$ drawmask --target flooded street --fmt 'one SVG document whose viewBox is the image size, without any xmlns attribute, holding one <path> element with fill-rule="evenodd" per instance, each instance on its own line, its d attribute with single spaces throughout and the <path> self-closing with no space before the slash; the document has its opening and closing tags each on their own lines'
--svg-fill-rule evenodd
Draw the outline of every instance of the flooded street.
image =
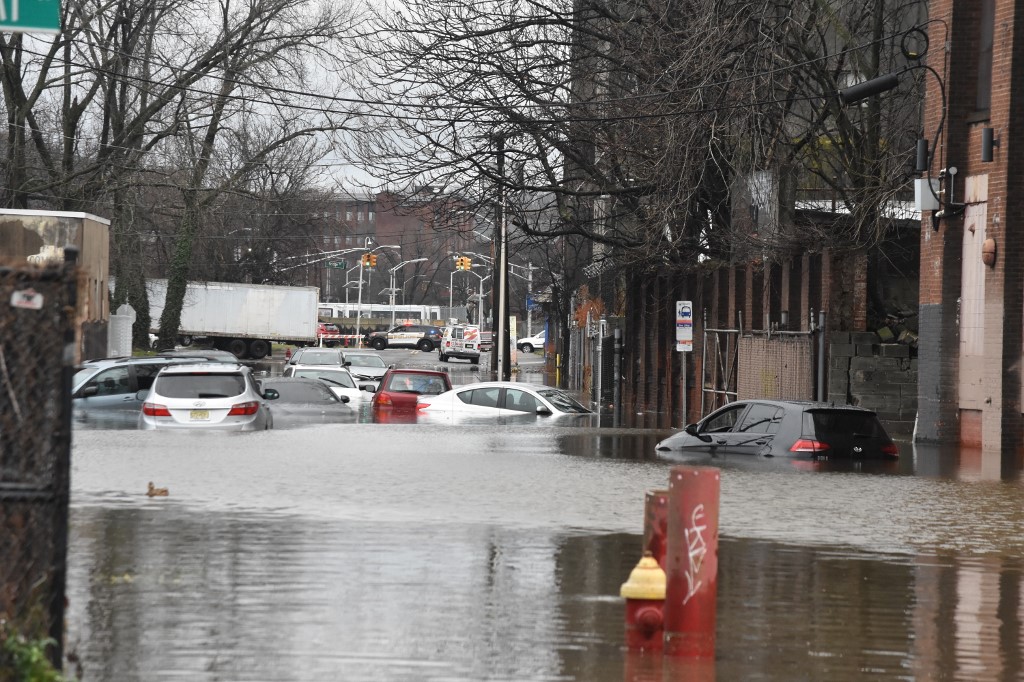
<svg viewBox="0 0 1024 682">
<path fill-rule="evenodd" d="M 355 424 L 241 434 L 76 430 L 73 457 L 67 648 L 79 655 L 83 680 L 620 680 L 640 669 L 643 679 L 794 680 L 919 679 L 1020 680 L 1024 611 L 1024 490 L 1019 481 L 984 480 L 984 468 L 904 446 L 901 462 L 809 469 L 786 462 L 723 462 L 717 660 L 713 670 L 643 668 L 668 664 L 661 660 L 636 663 L 623 652 L 623 603 L 617 592 L 640 556 L 644 492 L 665 487 L 671 463 L 654 457 L 654 445 L 665 432 L 579 428 Z M 145 496 L 148 481 L 170 488 L 166 499 Z"/>
</svg>

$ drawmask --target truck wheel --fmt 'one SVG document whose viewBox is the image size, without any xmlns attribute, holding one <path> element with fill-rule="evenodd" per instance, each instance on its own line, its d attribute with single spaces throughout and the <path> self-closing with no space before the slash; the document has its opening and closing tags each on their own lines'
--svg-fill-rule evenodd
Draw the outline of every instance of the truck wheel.
<svg viewBox="0 0 1024 682">
<path fill-rule="evenodd" d="M 270 351 L 270 346 L 267 341 L 260 339 L 255 339 L 250 342 L 248 348 L 250 357 L 254 359 L 260 359 L 267 356 Z"/>
<path fill-rule="evenodd" d="M 187 347 L 192 345 L 193 341 L 193 337 L 186 335 L 179 338 L 180 345 Z"/>
<path fill-rule="evenodd" d="M 241 339 L 232 339 L 227 345 L 227 350 L 240 359 L 246 355 L 247 347 L 245 340 Z"/>
<path fill-rule="evenodd" d="M 417 347 L 424 352 L 431 352 L 434 348 L 433 343 L 428 339 L 422 339 L 417 343 Z"/>
<path fill-rule="evenodd" d="M 384 339 L 380 338 L 376 338 L 371 341 L 370 345 L 376 350 L 381 351 L 385 349 L 387 345 L 387 343 Z"/>
<path fill-rule="evenodd" d="M 522 352 L 527 353 L 532 353 L 534 349 L 534 348 L 531 343 L 526 343 L 521 346 L 521 348 Z"/>
<path fill-rule="evenodd" d="M 449 359 L 447 355 L 444 354 L 439 352 L 439 360 L 442 362 L 448 362 Z"/>
<path fill-rule="evenodd" d="M 474 358 L 470 358 L 471 364 L 474 365 L 478 365 L 480 360 L 479 357 L 472 357 Z"/>
</svg>

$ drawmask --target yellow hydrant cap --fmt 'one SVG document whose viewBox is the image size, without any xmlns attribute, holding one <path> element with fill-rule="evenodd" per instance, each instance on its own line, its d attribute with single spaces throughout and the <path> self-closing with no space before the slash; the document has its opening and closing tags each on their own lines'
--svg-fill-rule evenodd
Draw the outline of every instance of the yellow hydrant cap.
<svg viewBox="0 0 1024 682">
<path fill-rule="evenodd" d="M 627 582 L 622 585 L 620 591 L 620 596 L 625 598 L 632 599 L 663 600 L 666 594 L 666 574 L 653 557 L 652 552 L 646 551 L 643 557 L 632 571 Z"/>
</svg>

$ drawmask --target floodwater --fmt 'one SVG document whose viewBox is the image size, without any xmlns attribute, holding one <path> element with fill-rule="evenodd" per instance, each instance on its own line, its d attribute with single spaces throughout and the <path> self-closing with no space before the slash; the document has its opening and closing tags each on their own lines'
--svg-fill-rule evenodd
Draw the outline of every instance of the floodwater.
<svg viewBox="0 0 1024 682">
<path fill-rule="evenodd" d="M 654 446 L 665 432 L 544 426 L 351 424 L 249 434 L 177 433 L 77 429 L 74 437 L 66 649 L 77 654 L 81 680 L 182 680 L 565 681 L 658 680 L 1018 680 L 1024 678 L 1024 485 L 1000 478 L 998 464 L 904 445 L 900 462 L 809 467 L 783 461 L 722 463 L 717 659 L 703 668 L 624 652 L 623 602 L 617 592 L 640 556 L 645 491 L 666 488 L 671 463 L 655 457 Z M 166 498 L 146 497 L 147 482 L 170 489 Z"/>
</svg>

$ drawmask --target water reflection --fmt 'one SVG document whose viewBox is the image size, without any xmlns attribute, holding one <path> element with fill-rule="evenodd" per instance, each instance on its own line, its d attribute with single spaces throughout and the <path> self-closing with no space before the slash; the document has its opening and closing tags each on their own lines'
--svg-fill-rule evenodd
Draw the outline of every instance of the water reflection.
<svg viewBox="0 0 1024 682">
<path fill-rule="evenodd" d="M 902 445 L 900 460 L 866 462 L 720 459 L 722 494 L 717 659 L 711 667 L 632 657 L 623 652 L 623 604 L 617 592 L 640 555 L 644 492 L 665 487 L 672 463 L 653 450 L 666 431 L 503 424 L 378 424 L 362 423 L 250 434 L 75 430 L 68 591 L 68 648 L 82 657 L 84 680 L 544 680 L 592 682 L 691 680 L 1014 680 L 1021 679 L 1024 611 L 1024 485 L 967 452 Z M 170 488 L 169 499 L 149 499 L 143 494 L 147 480 Z"/>
</svg>

